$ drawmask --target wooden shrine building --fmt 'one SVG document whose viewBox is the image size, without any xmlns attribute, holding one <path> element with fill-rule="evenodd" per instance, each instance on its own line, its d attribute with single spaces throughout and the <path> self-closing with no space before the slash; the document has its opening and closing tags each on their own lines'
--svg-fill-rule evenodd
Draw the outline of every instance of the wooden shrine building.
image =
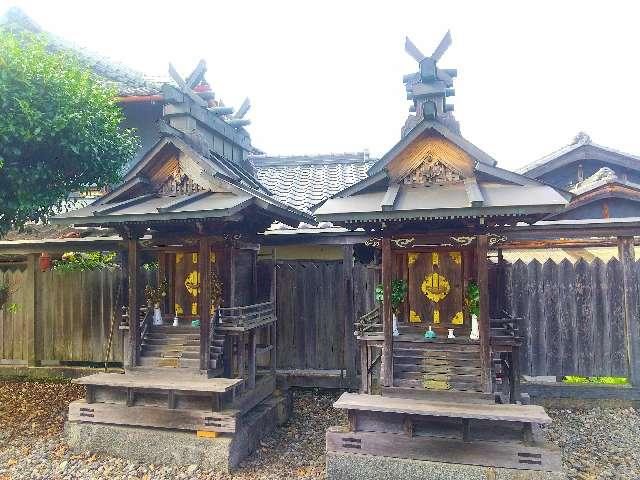
<svg viewBox="0 0 640 480">
<path fill-rule="evenodd" d="M 367 458 L 378 456 L 425 461 L 431 478 L 448 478 L 435 475 L 433 462 L 553 472 L 560 468 L 559 453 L 546 447 L 536 434 L 537 426 L 551 421 L 540 406 L 517 405 L 517 351 L 519 340 L 514 319 L 489 317 L 488 249 L 504 240 L 502 233 L 520 222 L 532 223 L 563 208 L 568 200 L 553 187 L 497 167 L 495 160 L 459 135 L 458 126 L 446 101 L 455 71 L 438 69 L 435 64 L 450 42 L 448 33 L 431 57 L 425 57 L 407 39 L 407 51 L 419 61 L 420 72 L 404 78 L 416 115 L 408 118 L 401 141 L 369 169 L 367 178 L 331 197 L 315 211 L 317 219 L 352 229 L 364 229 L 371 237 L 368 244 L 379 248 L 383 290 L 382 311 L 374 311 L 362 318 L 356 333 L 361 348 L 361 394 L 344 394 L 334 406 L 349 411 L 350 426 L 347 432 L 338 428 L 327 431 L 327 466 L 329 478 L 351 478 L 352 469 L 362 472 Z M 378 383 L 374 378 L 378 363 L 382 364 Z M 404 302 L 394 305 L 395 297 L 404 297 Z M 392 475 L 391 469 L 374 478 Z M 477 330 L 473 317 L 477 307 Z M 497 382 L 498 372 L 504 382 Z"/>
<path fill-rule="evenodd" d="M 268 412 L 275 385 L 276 359 L 274 289 L 264 298 L 258 298 L 257 235 L 276 221 L 295 226 L 302 222 L 313 223 L 312 217 L 273 199 L 253 175 L 246 160 L 251 144 L 242 118 L 249 104 L 231 118 L 231 109 L 212 106 L 194 90 L 204 76 L 203 64 L 185 81 L 172 71 L 178 87 L 164 85 L 164 135 L 126 176 L 122 184 L 91 205 L 53 220 L 83 226 L 109 227 L 119 232 L 128 247 L 123 253 L 123 278 L 126 284 L 121 302 L 129 308 L 121 329 L 127 330 L 124 375 L 101 373 L 76 380 L 87 387 L 87 400 L 71 403 L 68 427 L 72 432 L 89 428 L 90 437 L 100 438 L 103 427 L 143 427 L 140 434 L 153 443 L 159 427 L 211 436 L 222 434 L 233 437 L 226 465 L 234 466 L 269 429 L 263 414 L 256 425 L 256 407 Z M 148 285 L 141 284 L 143 264 L 157 263 L 157 278 Z M 156 288 L 158 298 L 147 305 L 142 292 Z M 161 319 L 154 318 L 153 302 L 160 310 Z M 166 453 L 158 446 L 159 457 Z"/>
<path fill-rule="evenodd" d="M 565 209 L 550 216 L 548 220 L 576 220 L 622 218 L 640 218 L 640 158 L 623 152 L 594 143 L 586 133 L 580 132 L 570 144 L 524 167 L 520 171 L 523 175 L 546 183 L 571 193 L 573 197 Z"/>
</svg>

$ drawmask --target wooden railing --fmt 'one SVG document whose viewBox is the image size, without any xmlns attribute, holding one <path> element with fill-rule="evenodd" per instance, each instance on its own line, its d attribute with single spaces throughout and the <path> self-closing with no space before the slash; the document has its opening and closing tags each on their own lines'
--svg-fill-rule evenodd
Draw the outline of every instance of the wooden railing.
<svg viewBox="0 0 640 480">
<path fill-rule="evenodd" d="M 226 327 L 230 328 L 247 329 L 256 328 L 267 323 L 276 321 L 275 310 L 273 302 L 265 302 L 263 303 L 238 307 L 218 308 L 218 321 L 216 324 L 217 329 Z"/>
<path fill-rule="evenodd" d="M 354 324 L 355 328 L 354 336 L 363 336 L 369 334 L 378 334 L 382 333 L 383 328 L 380 305 L 373 310 L 360 317 L 360 319 Z"/>
</svg>

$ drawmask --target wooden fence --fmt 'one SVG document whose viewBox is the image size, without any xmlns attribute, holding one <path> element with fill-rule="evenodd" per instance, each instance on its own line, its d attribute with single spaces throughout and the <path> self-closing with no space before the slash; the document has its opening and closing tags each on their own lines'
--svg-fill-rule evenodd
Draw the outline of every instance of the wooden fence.
<svg viewBox="0 0 640 480">
<path fill-rule="evenodd" d="M 374 289 L 379 280 L 379 271 L 357 264 L 353 268 L 353 298 L 347 298 L 343 283 L 344 269 L 341 261 L 286 261 L 277 263 L 277 313 L 278 319 L 277 342 L 277 365 L 281 369 L 318 370 L 345 369 L 348 362 L 356 359 L 345 359 L 345 336 L 349 335 L 353 336 L 353 321 L 345 321 L 346 302 L 352 302 L 355 319 L 374 308 Z"/>
<path fill-rule="evenodd" d="M 522 373 L 531 375 L 552 376 L 576 375 L 585 376 L 629 376 L 625 329 L 622 268 L 619 260 L 613 258 L 606 263 L 597 258 L 590 263 L 581 260 L 573 264 L 566 259 L 558 264 L 550 260 L 542 264 L 536 260 L 526 264 L 521 261 L 504 265 L 504 279 L 495 281 L 502 282 L 503 288 L 494 288 L 493 306 L 501 302 L 505 310 L 522 319 L 520 325 L 523 341 L 521 352 L 521 363 Z M 636 262 L 634 272 L 635 278 L 633 295 L 638 296 L 637 284 L 640 279 L 640 265 Z M 501 293 L 505 294 L 502 300 L 497 296 Z"/>
<path fill-rule="evenodd" d="M 505 264 L 501 277 L 493 267 L 490 276 L 493 315 L 499 306 L 521 318 L 521 331 L 524 338 L 521 362 L 523 374 L 535 375 L 628 376 L 627 354 L 625 331 L 622 268 L 618 259 L 605 263 L 597 259 L 592 262 L 538 262 Z M 0 310 L 0 363 L 102 362 L 109 334 L 120 271 L 74 272 L 37 272 L 35 263 L 0 266 L 0 278 L 18 286 L 8 303 L 19 304 L 17 312 L 12 313 L 6 308 Z M 282 261 L 277 264 L 277 271 L 278 369 L 339 370 L 357 367 L 358 349 L 347 344 L 353 337 L 353 320 L 376 307 L 373 290 L 380 281 L 380 270 L 355 263 L 352 272 L 352 288 L 345 288 L 345 270 L 341 261 Z M 110 361 L 122 362 L 122 338 L 116 324 Z M 262 285 L 260 291 L 268 297 L 269 264 L 260 262 L 259 275 Z M 637 299 L 640 280 L 640 263 L 635 262 L 635 287 L 632 293 Z"/>
<path fill-rule="evenodd" d="M 0 267 L 0 278 L 15 285 L 16 289 L 8 302 L 17 304 L 17 311 L 13 313 L 6 307 L 0 310 L 0 363 L 11 364 L 45 364 L 59 362 L 104 362 L 120 275 L 118 270 L 112 271 L 62 272 L 52 271 L 41 273 L 27 263 Z M 121 317 L 117 316 L 114 327 L 114 333 L 109 361 L 122 362 L 122 337 L 117 325 Z"/>
</svg>

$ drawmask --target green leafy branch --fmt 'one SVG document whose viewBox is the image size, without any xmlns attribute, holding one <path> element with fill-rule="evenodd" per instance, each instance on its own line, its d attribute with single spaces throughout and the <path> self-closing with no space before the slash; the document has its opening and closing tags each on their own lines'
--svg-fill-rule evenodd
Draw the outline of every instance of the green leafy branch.
<svg viewBox="0 0 640 480">
<path fill-rule="evenodd" d="M 391 304 L 392 312 L 397 314 L 399 311 L 400 304 L 404 302 L 408 293 L 408 285 L 406 280 L 402 279 L 394 279 L 391 283 Z M 379 284 L 375 290 L 375 299 L 379 302 L 383 303 L 384 293 L 384 289 L 383 284 Z"/>
<path fill-rule="evenodd" d="M 107 269 L 112 270 L 118 268 L 118 264 L 115 262 L 116 252 L 102 252 L 96 251 L 94 252 L 68 252 L 64 254 L 61 259 L 53 262 L 52 270 L 67 272 L 100 270 Z"/>
</svg>

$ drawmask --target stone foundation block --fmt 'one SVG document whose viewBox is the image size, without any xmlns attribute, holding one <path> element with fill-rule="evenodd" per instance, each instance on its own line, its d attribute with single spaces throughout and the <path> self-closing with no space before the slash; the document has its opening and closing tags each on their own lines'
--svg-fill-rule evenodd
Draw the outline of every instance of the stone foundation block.
<svg viewBox="0 0 640 480">
<path fill-rule="evenodd" d="M 564 474 L 560 472 L 533 471 L 446 463 L 405 459 L 359 454 L 328 452 L 326 456 L 327 480 L 389 480 L 393 479 L 412 480 L 562 480 L 566 478 Z"/>
<path fill-rule="evenodd" d="M 256 448 L 260 440 L 272 432 L 278 423 L 285 421 L 285 397 L 270 397 L 242 417 L 239 429 L 233 434 L 221 434 L 216 438 L 198 438 L 195 432 L 82 422 L 68 421 L 65 426 L 65 435 L 68 444 L 77 451 L 101 452 L 135 461 L 158 464 L 199 465 L 204 468 L 226 473 L 235 467 Z"/>
</svg>

